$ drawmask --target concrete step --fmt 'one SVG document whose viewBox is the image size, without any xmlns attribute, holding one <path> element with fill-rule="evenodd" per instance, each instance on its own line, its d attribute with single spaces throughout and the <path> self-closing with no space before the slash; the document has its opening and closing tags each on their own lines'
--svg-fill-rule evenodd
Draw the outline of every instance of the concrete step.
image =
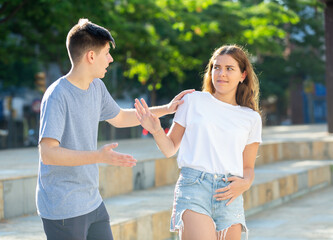
<svg viewBox="0 0 333 240">
<path fill-rule="evenodd" d="M 256 178 L 251 189 L 244 194 L 244 203 L 247 216 L 252 216 L 260 212 L 282 204 L 299 197 L 330 185 L 332 181 L 332 172 L 333 160 L 307 160 L 305 161 L 287 161 L 264 165 L 256 168 Z M 176 236 L 169 232 L 169 224 L 172 207 L 173 197 L 174 185 L 170 185 L 146 190 L 136 191 L 122 195 L 106 199 L 105 201 L 111 220 L 111 224 L 115 239 L 127 240 L 128 239 L 143 239 L 148 240 L 171 239 Z M 42 225 L 38 216 L 29 216 L 25 217 L 2 220 L 0 224 L 0 239 L 6 240 L 21 239 L 43 239 Z"/>
<path fill-rule="evenodd" d="M 118 195 L 128 193 L 134 191 L 173 184 L 177 179 L 179 171 L 177 166 L 176 157 L 167 159 L 159 151 L 153 139 L 134 139 L 132 140 L 125 140 L 119 141 L 119 146 L 116 151 L 132 154 L 138 161 L 137 165 L 133 168 L 117 167 L 104 164 L 99 164 L 100 178 L 100 191 L 103 198 L 107 198 Z M 36 148 L 32 149 L 5 150 L 0 152 L 0 219 L 6 219 L 36 212 L 35 201 L 35 192 L 37 180 L 38 166 L 38 152 Z M 106 143 L 99 143 L 100 146 Z"/>
<path fill-rule="evenodd" d="M 248 216 L 259 212 L 268 208 L 274 207 L 315 190 L 331 185 L 333 181 L 333 160 L 288 160 L 290 161 L 277 162 L 256 167 L 255 172 L 256 175 L 255 180 L 250 190 L 244 193 L 244 206 Z"/>
<path fill-rule="evenodd" d="M 117 167 L 102 164 L 99 166 L 100 172 L 100 191 L 103 198 L 107 198 L 128 193 L 133 191 L 163 186 L 175 183 L 177 179 L 179 171 L 177 166 L 176 157 L 166 159 L 158 149 L 153 139 L 133 139 L 131 140 L 121 140 L 116 151 L 132 154 L 138 161 L 137 166 L 130 168 Z M 6 150 L 0 152 L 0 219 L 6 219 L 36 212 L 35 201 L 35 191 L 37 179 L 38 165 L 38 153 L 37 148 L 30 148 L 26 149 Z M 256 166 L 260 166 L 276 162 L 281 162 L 292 159 L 299 159 L 303 160 L 308 159 L 318 160 L 323 159 L 333 159 L 333 138 L 318 139 L 300 140 L 288 142 L 270 142 L 268 141 L 260 146 Z M 102 142 L 99 146 L 106 144 Z"/>
<path fill-rule="evenodd" d="M 256 161 L 256 166 L 277 162 L 296 159 L 301 160 L 305 160 L 310 159 L 314 160 L 333 159 L 333 137 L 318 140 L 314 139 L 301 139 L 285 141 L 276 141 L 278 140 L 271 141 L 267 141 L 260 145 Z"/>
<path fill-rule="evenodd" d="M 333 239 L 333 188 L 331 185 L 330 187 L 315 191 L 310 194 L 301 197 L 274 208 L 267 209 L 247 218 L 247 224 L 250 231 L 250 240 L 324 240 Z"/>
</svg>

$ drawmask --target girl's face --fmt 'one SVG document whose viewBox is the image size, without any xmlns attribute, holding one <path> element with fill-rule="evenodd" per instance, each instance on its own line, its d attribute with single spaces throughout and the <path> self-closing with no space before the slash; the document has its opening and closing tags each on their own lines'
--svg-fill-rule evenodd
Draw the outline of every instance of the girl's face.
<svg viewBox="0 0 333 240">
<path fill-rule="evenodd" d="M 246 76 L 246 70 L 242 73 L 239 67 L 238 63 L 234 58 L 229 55 L 220 55 L 213 61 L 212 74 L 212 82 L 215 89 L 215 93 L 216 97 L 229 97 L 235 98 L 238 84 L 244 80 Z"/>
</svg>

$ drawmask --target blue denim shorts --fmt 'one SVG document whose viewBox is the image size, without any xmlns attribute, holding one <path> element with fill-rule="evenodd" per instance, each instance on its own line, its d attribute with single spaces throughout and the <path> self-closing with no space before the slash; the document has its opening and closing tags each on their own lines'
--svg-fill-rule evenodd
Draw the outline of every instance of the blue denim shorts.
<svg viewBox="0 0 333 240">
<path fill-rule="evenodd" d="M 191 210 L 198 213 L 204 214 L 212 218 L 216 227 L 216 231 L 223 231 L 235 224 L 242 224 L 242 231 L 247 233 L 247 227 L 246 227 L 242 195 L 237 198 L 228 206 L 225 205 L 229 200 L 218 201 L 213 197 L 216 193 L 216 190 L 227 186 L 231 183 L 226 179 L 232 175 L 226 176 L 223 174 L 213 174 L 204 172 L 190 168 L 183 167 L 181 170 L 180 175 L 175 188 L 173 209 L 171 218 L 170 231 L 175 232 L 183 228 L 182 216 L 185 210 Z"/>
</svg>

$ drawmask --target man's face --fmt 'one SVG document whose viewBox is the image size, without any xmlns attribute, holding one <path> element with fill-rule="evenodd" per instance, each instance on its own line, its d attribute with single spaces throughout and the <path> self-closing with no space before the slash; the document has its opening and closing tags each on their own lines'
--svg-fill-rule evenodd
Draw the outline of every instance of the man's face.
<svg viewBox="0 0 333 240">
<path fill-rule="evenodd" d="M 96 52 L 96 59 L 94 63 L 96 72 L 96 77 L 100 78 L 104 78 L 105 75 L 107 71 L 107 69 L 110 63 L 113 62 L 113 59 L 110 53 L 109 54 L 110 48 L 110 46 L 108 42 L 100 51 L 98 54 Z"/>
</svg>

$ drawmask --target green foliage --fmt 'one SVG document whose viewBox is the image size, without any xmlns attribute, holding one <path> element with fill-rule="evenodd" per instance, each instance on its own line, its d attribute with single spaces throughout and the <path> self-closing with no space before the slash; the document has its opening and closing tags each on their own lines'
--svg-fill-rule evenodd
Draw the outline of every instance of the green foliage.
<svg viewBox="0 0 333 240">
<path fill-rule="evenodd" d="M 283 40 L 284 40 L 287 34 L 286 28 L 285 26 L 289 24 L 291 25 L 295 24 L 299 22 L 299 17 L 295 13 L 276 3 L 272 2 L 262 2 L 255 6 L 249 7 L 245 12 L 245 18 L 241 22 L 245 29 L 243 33 L 244 37 L 244 41 L 248 43 L 254 51 L 261 54 L 276 55 L 280 55 L 284 48 Z"/>
<path fill-rule="evenodd" d="M 269 56 L 264 56 L 261 60 L 261 64 L 257 64 L 258 68 L 262 71 L 261 82 L 262 95 L 264 99 L 270 95 L 278 96 L 278 102 L 286 102 L 287 91 L 295 84 L 303 83 L 306 80 L 316 82 L 324 82 L 325 65 L 323 57 L 325 54 L 324 49 L 323 6 L 319 1 L 311 0 L 286 0 L 279 1 L 284 9 L 288 9 L 292 11 L 296 14 L 299 21 L 286 24 L 284 28 L 287 34 L 283 39 L 282 46 L 283 53 L 273 58 Z"/>
<path fill-rule="evenodd" d="M 214 49 L 224 44 L 237 44 L 245 46 L 254 57 L 256 69 L 259 73 L 263 98 L 273 95 L 284 96 L 291 79 L 322 81 L 323 77 L 323 5 L 317 0 L 194 0 L 92 0 L 85 1 L 72 0 L 10 0 L 0 2 L 0 78 L 6 85 L 21 84 L 31 85 L 33 81 L 33 72 L 46 68 L 49 63 L 57 63 L 65 74 L 70 67 L 65 46 L 65 38 L 70 28 L 82 17 L 88 18 L 93 22 L 109 29 L 116 40 L 117 47 L 111 53 L 119 67 L 117 71 L 119 91 L 127 89 L 147 89 L 161 98 L 165 96 L 169 98 L 183 88 L 193 88 L 200 89 L 202 79 L 201 75 Z"/>
</svg>

